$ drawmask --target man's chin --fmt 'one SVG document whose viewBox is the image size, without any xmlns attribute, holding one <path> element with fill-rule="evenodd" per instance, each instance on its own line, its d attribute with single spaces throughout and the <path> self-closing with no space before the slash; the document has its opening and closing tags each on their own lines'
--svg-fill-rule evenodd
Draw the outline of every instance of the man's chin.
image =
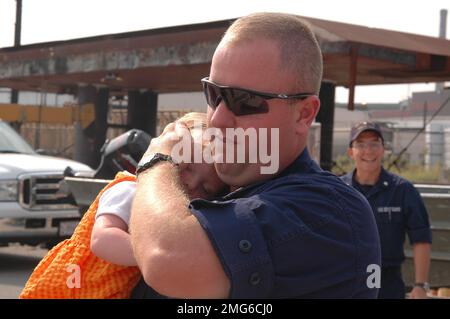
<svg viewBox="0 0 450 319">
<path fill-rule="evenodd" d="M 215 163 L 215 168 L 219 178 L 226 184 L 230 186 L 234 186 L 239 187 L 247 185 L 245 181 L 246 164 L 238 163 L 231 164 L 229 163 Z"/>
<path fill-rule="evenodd" d="M 242 163 L 231 164 L 227 163 L 216 163 L 215 168 L 219 178 L 226 184 L 233 188 L 237 188 L 245 186 L 267 179 L 270 175 L 265 176 L 260 174 L 260 167 L 254 164 Z"/>
<path fill-rule="evenodd" d="M 382 164 L 378 161 L 363 161 L 360 163 L 360 167 L 366 170 L 374 170 L 380 167 L 381 165 Z"/>
<path fill-rule="evenodd" d="M 238 176 L 244 169 L 243 164 L 239 164 L 221 163 L 214 163 L 216 171 L 219 176 L 229 176 L 232 178 Z"/>
</svg>

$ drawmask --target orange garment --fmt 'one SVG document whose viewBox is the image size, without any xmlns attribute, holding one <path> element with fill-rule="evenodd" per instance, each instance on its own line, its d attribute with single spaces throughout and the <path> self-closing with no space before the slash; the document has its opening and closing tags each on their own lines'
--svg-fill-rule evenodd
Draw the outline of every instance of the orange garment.
<svg viewBox="0 0 450 319">
<path fill-rule="evenodd" d="M 86 299 L 129 298 L 132 290 L 141 277 L 138 267 L 119 266 L 105 261 L 94 255 L 90 249 L 91 235 L 100 198 L 104 191 L 116 184 L 123 181 L 136 181 L 135 176 L 122 173 L 118 173 L 113 181 L 106 186 L 98 195 L 80 221 L 71 238 L 63 241 L 49 251 L 34 270 L 19 297 L 23 299 Z"/>
</svg>

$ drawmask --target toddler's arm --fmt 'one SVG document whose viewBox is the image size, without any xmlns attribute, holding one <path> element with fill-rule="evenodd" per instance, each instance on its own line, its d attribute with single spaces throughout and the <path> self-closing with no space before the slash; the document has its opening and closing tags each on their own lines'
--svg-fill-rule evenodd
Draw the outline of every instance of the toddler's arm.
<svg viewBox="0 0 450 319">
<path fill-rule="evenodd" d="M 127 224 L 118 216 L 111 214 L 104 214 L 97 217 L 93 229 L 91 239 L 91 251 L 98 257 L 114 264 L 125 266 L 136 266 L 137 264 L 133 254 Z"/>
</svg>

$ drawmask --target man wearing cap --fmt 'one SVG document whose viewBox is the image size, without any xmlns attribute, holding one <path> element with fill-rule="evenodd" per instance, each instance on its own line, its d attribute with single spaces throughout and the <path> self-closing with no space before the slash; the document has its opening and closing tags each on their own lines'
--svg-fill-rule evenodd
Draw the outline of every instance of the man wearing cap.
<svg viewBox="0 0 450 319">
<path fill-rule="evenodd" d="M 362 122 L 352 127 L 348 154 L 354 161 L 355 170 L 341 177 L 347 184 L 351 185 L 361 192 L 368 200 L 372 207 L 377 223 L 381 242 L 382 256 L 382 263 L 381 286 L 378 297 L 384 299 L 392 299 L 405 298 L 405 287 L 401 273 L 401 265 L 405 258 L 403 248 L 406 232 L 413 247 L 415 270 L 415 285 L 411 292 L 411 298 L 426 298 L 426 293 L 429 288 L 427 281 L 430 261 L 431 231 L 427 211 L 419 193 L 411 183 L 401 177 L 387 171 L 383 168 L 382 163 L 384 152 L 384 140 L 381 128 L 378 124 L 371 122 Z"/>
</svg>

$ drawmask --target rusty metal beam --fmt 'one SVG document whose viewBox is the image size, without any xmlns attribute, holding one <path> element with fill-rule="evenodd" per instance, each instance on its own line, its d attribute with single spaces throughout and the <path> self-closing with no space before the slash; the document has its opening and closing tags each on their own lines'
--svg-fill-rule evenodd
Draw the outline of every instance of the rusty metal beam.
<svg viewBox="0 0 450 319">
<path fill-rule="evenodd" d="M 26 90 L 39 91 L 44 82 L 48 92 L 63 92 L 76 89 L 80 85 L 106 86 L 112 91 L 121 91 L 147 89 L 158 93 L 192 91 L 200 91 L 199 79 L 208 74 L 213 53 L 224 31 L 232 20 L 221 21 L 194 25 L 182 26 L 56 42 L 23 46 L 19 48 L 10 48 L 0 49 L 0 86 Z M 324 78 L 331 80 L 338 85 L 349 85 L 351 67 L 351 45 L 358 44 L 358 55 L 356 85 L 394 83 L 406 83 L 446 81 L 450 80 L 450 41 L 435 38 L 358 26 L 304 17 L 313 27 L 323 51 L 324 61 Z M 110 72 L 122 81 L 103 83 L 102 79 Z"/>
<path fill-rule="evenodd" d="M 205 42 L 191 45 L 181 45 L 163 46 L 156 48 L 149 48 L 137 50 L 126 50 L 111 52 L 102 52 L 81 54 L 72 56 L 62 57 L 51 57 L 32 60 L 4 62 L 0 65 L 0 79 L 29 77 L 32 76 L 48 76 L 65 74 L 67 75 L 79 73 L 96 72 L 110 72 L 126 70 L 133 70 L 151 67 L 180 66 L 210 63 L 215 49 L 218 43 L 216 42 Z"/>
<path fill-rule="evenodd" d="M 394 64 L 407 66 L 413 68 L 416 64 L 416 54 L 413 52 L 408 52 L 395 49 L 382 47 L 371 45 L 364 44 L 360 44 L 359 47 L 358 54 L 362 57 L 371 58 L 369 59 L 384 61 Z"/>
</svg>

